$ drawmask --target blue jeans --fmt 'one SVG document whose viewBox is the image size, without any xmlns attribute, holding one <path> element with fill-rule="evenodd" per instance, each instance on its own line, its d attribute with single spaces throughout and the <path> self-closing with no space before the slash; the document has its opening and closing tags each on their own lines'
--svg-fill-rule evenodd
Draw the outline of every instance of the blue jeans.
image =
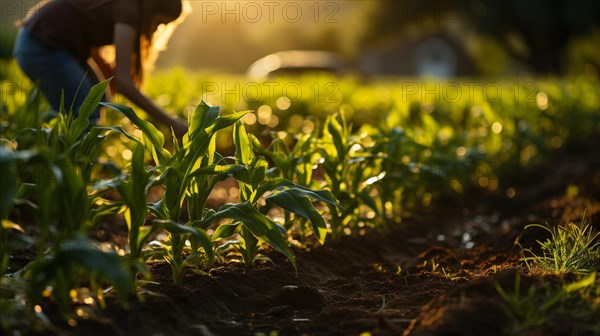
<svg viewBox="0 0 600 336">
<path fill-rule="evenodd" d="M 77 115 L 80 107 L 91 88 L 98 81 L 93 72 L 87 69 L 87 64 L 82 64 L 78 62 L 72 53 L 66 50 L 52 48 L 45 45 L 25 28 L 21 28 L 18 33 L 15 44 L 14 55 L 23 72 L 34 82 L 38 84 L 40 90 L 49 102 L 53 110 L 59 111 L 60 106 L 61 94 L 64 90 L 64 108 L 68 112 L 73 104 L 73 114 Z M 99 107 L 89 119 L 95 122 L 99 116 Z"/>
</svg>

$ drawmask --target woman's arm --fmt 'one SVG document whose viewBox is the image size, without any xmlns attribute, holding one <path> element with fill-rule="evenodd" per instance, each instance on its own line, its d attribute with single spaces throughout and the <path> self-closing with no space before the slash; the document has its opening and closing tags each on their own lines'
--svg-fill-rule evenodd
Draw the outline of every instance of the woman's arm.
<svg viewBox="0 0 600 336">
<path fill-rule="evenodd" d="M 91 47 L 91 56 L 94 62 L 97 66 L 101 72 L 104 77 L 105 78 L 109 78 L 113 76 L 114 74 L 114 70 L 111 65 L 109 65 L 99 53 L 99 49 L 97 47 L 93 47 L 92 49 Z"/>
<path fill-rule="evenodd" d="M 187 130 L 187 123 L 179 119 L 173 117 L 166 113 L 149 98 L 138 90 L 131 77 L 131 62 L 135 40 L 137 37 L 136 29 L 126 24 L 116 23 L 114 33 L 114 39 L 116 50 L 116 65 L 113 80 L 117 90 L 135 104 L 145 111 L 152 117 L 160 122 L 172 127 L 178 137 L 181 137 Z"/>
<path fill-rule="evenodd" d="M 97 68 L 105 79 L 107 79 L 114 76 L 114 71 L 113 67 L 106 62 L 105 59 L 101 56 L 97 47 L 93 47 L 90 54 L 93 61 Z M 111 81 L 109 85 L 110 87 L 110 94 L 113 95 L 116 90 L 114 81 Z"/>
</svg>

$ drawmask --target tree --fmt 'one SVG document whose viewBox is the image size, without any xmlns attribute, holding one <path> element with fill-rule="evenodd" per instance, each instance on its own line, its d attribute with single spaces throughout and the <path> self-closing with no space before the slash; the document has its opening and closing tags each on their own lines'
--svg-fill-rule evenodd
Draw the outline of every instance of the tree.
<svg viewBox="0 0 600 336">
<path fill-rule="evenodd" d="M 458 21 L 479 33 L 491 36 L 501 45 L 512 58 L 530 66 L 535 71 L 541 73 L 558 73 L 564 71 L 563 59 L 568 43 L 572 38 L 583 35 L 600 26 L 600 1 L 592 0 L 571 1 L 567 0 L 440 0 L 418 1 L 411 0 L 389 1 L 378 0 L 375 9 L 371 11 L 368 21 L 373 23 L 369 32 L 364 35 L 363 43 L 385 38 L 403 31 L 410 27 L 414 28 L 435 26 L 442 30 L 447 24 Z"/>
</svg>

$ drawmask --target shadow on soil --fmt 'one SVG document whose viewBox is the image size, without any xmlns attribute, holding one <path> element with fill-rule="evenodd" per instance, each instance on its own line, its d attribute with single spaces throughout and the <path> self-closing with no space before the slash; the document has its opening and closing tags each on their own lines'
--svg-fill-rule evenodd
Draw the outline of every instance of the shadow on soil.
<svg viewBox="0 0 600 336">
<path fill-rule="evenodd" d="M 543 233 L 533 230 L 522 231 L 526 224 L 535 222 L 557 224 L 580 220 L 585 208 L 594 228 L 599 229 L 600 155 L 596 141 L 576 145 L 577 151 L 566 150 L 557 154 L 551 165 L 524 175 L 515 185 L 519 185 L 517 197 L 509 201 L 505 196 L 477 195 L 477 200 L 440 206 L 419 212 L 385 232 L 369 232 L 363 237 L 348 237 L 311 250 L 296 250 L 298 269 L 297 276 L 287 260 L 277 254 L 268 253 L 273 262 L 250 270 L 231 263 L 211 271 L 211 276 L 203 276 L 190 272 L 185 273 L 181 286 L 172 285 L 170 267 L 164 262 L 152 263 L 149 267 L 157 284 L 146 285 L 143 302 L 135 301 L 128 310 L 109 299 L 107 309 L 100 313 L 97 320 L 79 321 L 78 327 L 67 331 L 78 334 L 93 335 L 248 335 L 276 333 L 280 335 L 358 335 L 365 331 L 375 335 L 502 335 L 506 322 L 494 284 L 499 283 L 504 289 L 514 286 L 515 276 L 522 266 L 519 262 L 519 249 L 514 243 L 517 238 L 525 246 L 533 246 Z M 577 196 L 564 194 L 568 185 L 576 185 L 580 191 Z M 523 276 L 523 285 L 534 283 L 540 279 Z M 569 330 L 578 321 L 566 321 L 564 328 Z"/>
</svg>

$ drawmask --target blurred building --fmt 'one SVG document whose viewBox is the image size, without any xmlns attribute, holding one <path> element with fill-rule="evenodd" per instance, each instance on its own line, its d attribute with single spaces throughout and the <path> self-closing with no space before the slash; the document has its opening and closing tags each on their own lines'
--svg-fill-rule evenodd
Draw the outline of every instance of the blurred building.
<svg viewBox="0 0 600 336">
<path fill-rule="evenodd" d="M 366 75 L 386 75 L 447 78 L 459 76 L 465 76 L 474 74 L 474 68 L 470 57 L 462 43 L 447 35 L 441 34 L 435 34 L 408 39 L 402 39 L 378 49 L 371 49 L 364 52 L 357 60 L 356 66 L 360 72 Z"/>
</svg>

